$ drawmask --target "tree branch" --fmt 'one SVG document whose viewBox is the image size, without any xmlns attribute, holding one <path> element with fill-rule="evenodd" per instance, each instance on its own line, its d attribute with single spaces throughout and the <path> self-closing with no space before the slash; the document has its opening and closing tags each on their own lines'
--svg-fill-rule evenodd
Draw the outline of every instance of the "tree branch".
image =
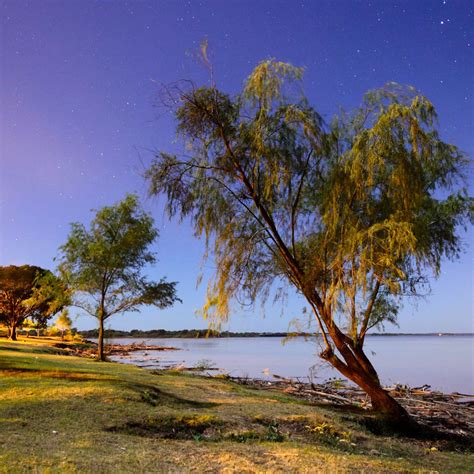
<svg viewBox="0 0 474 474">
<path fill-rule="evenodd" d="M 304 180 L 306 175 L 309 163 L 310 158 L 312 154 L 312 149 L 308 154 L 302 174 L 300 180 L 297 190 L 296 196 L 291 208 L 291 237 L 293 254 L 296 260 L 295 237 L 296 213 L 298 204 L 300 199 L 302 189 Z"/>
<path fill-rule="evenodd" d="M 368 325 L 371 313 L 379 291 L 381 284 L 381 279 L 377 276 L 377 281 L 370 298 L 364 315 L 359 336 L 357 340 L 357 345 L 361 346 L 363 345 L 365 336 L 368 329 Z"/>
</svg>

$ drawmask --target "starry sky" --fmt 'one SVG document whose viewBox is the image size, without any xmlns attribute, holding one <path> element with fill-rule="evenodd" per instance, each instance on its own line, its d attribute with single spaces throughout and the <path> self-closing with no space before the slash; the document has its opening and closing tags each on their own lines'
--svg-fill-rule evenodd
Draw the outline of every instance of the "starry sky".
<svg viewBox="0 0 474 474">
<path fill-rule="evenodd" d="M 391 81 L 412 85 L 427 95 L 439 110 L 441 136 L 474 157 L 473 61 L 474 5 L 470 0 L 365 1 L 347 0 L 316 1 L 276 0 L 180 1 L 0 0 L 0 265 L 33 263 L 54 270 L 58 247 L 65 241 L 71 221 L 90 222 L 91 210 L 116 202 L 128 192 L 138 192 L 146 209 L 153 213 L 161 235 L 156 248 L 160 263 L 148 273 L 155 278 L 165 275 L 171 280 L 179 282 L 178 291 L 184 303 L 163 311 L 150 310 L 112 317 L 111 326 L 118 329 L 177 328 L 207 327 L 194 313 L 203 303 L 207 276 L 212 272 L 212 262 L 205 264 L 203 286 L 195 289 L 204 245 L 194 238 L 189 224 L 166 220 L 160 200 L 148 199 L 146 186 L 141 175 L 154 150 L 171 149 L 176 137 L 172 117 L 156 107 L 159 86 L 184 78 L 203 84 L 209 77 L 195 56 L 201 39 L 208 37 L 217 84 L 225 91 L 235 94 L 258 61 L 272 57 L 306 68 L 304 87 L 311 102 L 328 121 L 341 106 L 349 109 L 359 104 L 365 91 Z M 472 229 L 463 235 L 466 251 L 458 262 L 445 264 L 441 278 L 433 283 L 433 294 L 425 301 L 405 305 L 399 319 L 401 332 L 473 332 Z M 238 331 L 285 331 L 291 319 L 300 315 L 303 302 L 293 295 L 285 308 L 267 305 L 264 318 L 259 310 L 249 312 L 236 307 L 227 328 Z M 94 327 L 96 321 L 77 313 L 76 326 L 82 329 Z"/>
</svg>

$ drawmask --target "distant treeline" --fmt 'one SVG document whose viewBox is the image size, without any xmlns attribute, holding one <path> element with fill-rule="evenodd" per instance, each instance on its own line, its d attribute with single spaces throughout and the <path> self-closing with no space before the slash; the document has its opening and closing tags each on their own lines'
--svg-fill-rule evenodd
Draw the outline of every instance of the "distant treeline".
<svg viewBox="0 0 474 474">
<path fill-rule="evenodd" d="M 109 329 L 105 331 L 105 338 L 204 338 L 209 337 L 213 338 L 244 337 L 293 337 L 297 336 L 310 337 L 316 336 L 314 333 L 278 332 L 234 332 L 224 331 L 220 332 L 215 330 L 199 329 L 167 330 L 162 329 L 144 330 L 135 329 L 128 331 Z M 472 333 L 424 333 L 420 334 L 412 333 L 372 333 L 368 336 L 472 336 Z M 79 331 L 79 334 L 86 338 L 98 338 L 98 329 L 93 330 Z"/>
<path fill-rule="evenodd" d="M 218 337 L 288 337 L 290 333 L 284 332 L 274 332 L 270 333 L 264 332 L 234 332 L 224 331 L 220 332 L 215 330 L 200 329 L 168 330 L 161 329 L 145 330 L 140 330 L 134 329 L 130 331 L 126 331 L 109 329 L 104 331 L 106 338 L 195 338 Z M 98 329 L 92 329 L 94 330 L 78 331 L 84 338 L 98 338 Z M 292 333 L 290 335 L 303 336 L 312 336 L 312 334 L 299 333 L 297 334 Z"/>
</svg>

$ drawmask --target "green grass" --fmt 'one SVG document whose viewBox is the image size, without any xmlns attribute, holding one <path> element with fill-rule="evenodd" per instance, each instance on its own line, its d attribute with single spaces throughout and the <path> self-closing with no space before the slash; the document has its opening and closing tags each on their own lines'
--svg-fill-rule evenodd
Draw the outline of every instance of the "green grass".
<svg viewBox="0 0 474 474">
<path fill-rule="evenodd" d="M 474 472 L 473 455 L 433 442 L 376 436 L 365 430 L 352 414 L 311 405 L 285 395 L 250 389 L 223 379 L 212 379 L 172 372 L 148 371 L 127 365 L 111 363 L 99 363 L 92 360 L 65 355 L 65 351 L 52 346 L 54 340 L 30 340 L 10 343 L 0 339 L 0 472 L 213 472 Z"/>
</svg>

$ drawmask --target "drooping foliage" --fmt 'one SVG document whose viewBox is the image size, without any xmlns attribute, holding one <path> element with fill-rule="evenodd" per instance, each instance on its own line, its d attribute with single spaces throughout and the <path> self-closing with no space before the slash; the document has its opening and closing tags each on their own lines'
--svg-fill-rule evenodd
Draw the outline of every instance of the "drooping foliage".
<svg viewBox="0 0 474 474">
<path fill-rule="evenodd" d="M 362 351 L 365 335 L 370 328 L 395 320 L 401 296 L 426 292 L 429 273 L 439 274 L 442 259 L 456 257 L 460 251 L 459 231 L 473 207 L 462 186 L 462 172 L 467 159 L 455 146 L 443 142 L 438 133 L 436 113 L 430 101 L 411 88 L 390 84 L 365 96 L 361 106 L 351 113 L 341 113 L 327 125 L 304 97 L 299 83 L 303 71 L 288 64 L 269 60 L 258 65 L 248 79 L 241 94 L 232 98 L 213 87 L 174 89 L 167 91 L 179 105 L 176 111 L 179 133 L 185 143 L 185 152 L 180 156 L 158 153 L 147 173 L 151 194 L 167 194 L 169 214 L 191 219 L 197 235 L 203 235 L 216 263 L 215 279 L 210 283 L 204 314 L 219 320 L 227 318 L 231 300 L 266 298 L 276 279 L 289 282 L 309 303 L 326 345 L 322 355 L 347 376 L 356 362 L 378 383 L 376 374 Z M 333 351 L 335 345 L 344 360 Z"/>
<path fill-rule="evenodd" d="M 149 249 L 159 234 L 153 225 L 153 218 L 142 210 L 135 195 L 128 195 L 125 199 L 115 205 L 98 210 L 88 229 L 82 223 L 73 223 L 67 242 L 60 249 L 61 255 L 59 269 L 64 278 L 75 292 L 73 304 L 98 319 L 102 335 L 104 321 L 115 314 L 136 311 L 143 305 L 151 305 L 161 308 L 169 307 L 177 300 L 175 282 L 167 282 L 164 278 L 157 282 L 149 281 L 143 274 L 145 267 L 156 262 L 155 254 Z M 103 338 L 99 336 L 99 357 L 103 359 Z"/>
</svg>

